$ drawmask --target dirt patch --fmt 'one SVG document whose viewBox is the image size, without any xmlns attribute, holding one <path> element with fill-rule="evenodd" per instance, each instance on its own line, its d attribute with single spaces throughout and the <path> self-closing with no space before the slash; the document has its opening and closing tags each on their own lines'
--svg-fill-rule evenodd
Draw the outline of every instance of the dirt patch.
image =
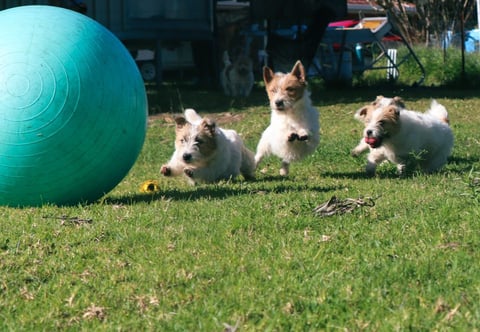
<svg viewBox="0 0 480 332">
<path fill-rule="evenodd" d="M 222 112 L 218 113 L 200 114 L 204 117 L 209 117 L 215 120 L 219 125 L 233 123 L 241 121 L 245 118 L 245 113 Z M 166 123 L 174 123 L 175 114 L 170 113 L 161 113 L 157 114 L 148 116 L 148 122 L 151 123 L 159 120 Z"/>
</svg>

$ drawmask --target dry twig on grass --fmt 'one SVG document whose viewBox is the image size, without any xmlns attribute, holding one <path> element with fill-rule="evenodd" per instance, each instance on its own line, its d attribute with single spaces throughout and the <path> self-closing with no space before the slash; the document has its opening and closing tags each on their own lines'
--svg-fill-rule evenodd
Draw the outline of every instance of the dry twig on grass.
<svg viewBox="0 0 480 332">
<path fill-rule="evenodd" d="M 67 222 L 78 225 L 84 224 L 88 223 L 89 224 L 93 222 L 93 220 L 91 219 L 84 219 L 77 217 L 72 217 L 62 216 L 58 217 L 52 216 L 45 216 L 42 218 L 47 219 L 56 219 L 60 220 L 62 225 L 66 224 L 66 222 Z"/>
<path fill-rule="evenodd" d="M 358 207 L 367 206 L 371 207 L 375 205 L 374 199 L 368 197 L 364 199 L 360 198 L 356 199 L 351 198 L 347 198 L 343 200 L 338 199 L 336 196 L 332 196 L 328 201 L 314 208 L 313 211 L 316 216 L 324 217 L 329 216 L 346 213 L 351 211 Z"/>
</svg>

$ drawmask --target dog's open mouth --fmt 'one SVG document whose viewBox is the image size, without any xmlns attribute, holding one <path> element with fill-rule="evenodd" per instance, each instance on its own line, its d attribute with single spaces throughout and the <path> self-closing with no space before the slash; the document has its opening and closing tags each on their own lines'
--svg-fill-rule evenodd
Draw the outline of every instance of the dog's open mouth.
<svg viewBox="0 0 480 332">
<path fill-rule="evenodd" d="M 377 148 L 382 144 L 381 139 L 374 137 L 365 137 L 365 142 L 372 148 Z"/>
</svg>

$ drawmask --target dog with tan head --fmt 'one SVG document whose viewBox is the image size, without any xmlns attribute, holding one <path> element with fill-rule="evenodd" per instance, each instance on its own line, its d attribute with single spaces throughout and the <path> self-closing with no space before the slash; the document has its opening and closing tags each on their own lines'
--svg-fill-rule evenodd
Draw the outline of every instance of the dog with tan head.
<svg viewBox="0 0 480 332">
<path fill-rule="evenodd" d="M 398 108 L 405 109 L 405 105 L 403 99 L 397 96 L 390 98 L 380 95 L 372 102 L 355 111 L 354 118 L 365 125 L 369 123 L 373 113 L 375 109 L 386 106 L 393 105 L 397 106 Z M 369 150 L 369 146 L 362 137 L 360 141 L 356 147 L 351 151 L 351 155 L 355 157 L 359 156 L 362 152 Z"/>
<path fill-rule="evenodd" d="M 244 145 L 243 141 L 236 131 L 219 128 L 214 121 L 208 118 L 203 118 L 192 109 L 186 109 L 184 115 L 175 118 L 176 128 L 175 150 L 169 162 L 161 167 L 161 173 L 165 176 L 175 176 L 184 175 L 191 184 L 202 183 L 211 183 L 219 181 L 232 179 L 241 174 L 246 179 L 253 179 L 255 175 L 255 169 L 254 154 Z"/>
<path fill-rule="evenodd" d="M 367 159 L 366 171 L 368 175 L 374 175 L 378 164 L 386 160 L 396 164 L 399 175 L 404 175 L 407 162 L 413 157 L 423 171 L 429 173 L 437 171 L 445 165 L 453 147 L 454 137 L 450 126 L 448 113 L 444 106 L 433 100 L 429 110 L 424 113 L 403 109 L 396 105 L 381 106 L 373 111 L 370 119 L 364 128 L 364 139 L 371 149 Z"/>
<path fill-rule="evenodd" d="M 285 176 L 289 174 L 289 167 L 292 162 L 300 160 L 313 153 L 319 144 L 320 136 L 319 132 L 320 128 L 319 113 L 312 105 L 307 85 L 305 70 L 301 62 L 297 60 L 290 73 L 275 73 L 268 67 L 264 67 L 263 76 L 271 110 L 270 124 L 263 133 L 257 147 L 255 162 L 257 166 L 266 155 L 275 155 L 281 159 L 280 175 Z"/>
</svg>

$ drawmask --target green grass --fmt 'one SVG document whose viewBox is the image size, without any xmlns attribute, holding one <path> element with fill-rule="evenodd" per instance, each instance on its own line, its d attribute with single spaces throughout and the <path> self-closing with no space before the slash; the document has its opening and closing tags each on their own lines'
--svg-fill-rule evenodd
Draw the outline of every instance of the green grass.
<svg viewBox="0 0 480 332">
<path fill-rule="evenodd" d="M 256 181 L 235 180 L 212 185 L 188 186 L 184 180 L 160 177 L 159 168 L 173 153 L 174 126 L 165 114 L 151 118 L 144 148 L 131 173 L 99 203 L 69 207 L 12 208 L 0 207 L 0 331 L 79 330 L 223 331 L 226 324 L 239 327 L 239 331 L 286 331 L 357 330 L 380 331 L 405 330 L 471 331 L 480 329 L 480 208 L 480 143 L 478 137 L 480 98 L 477 90 L 417 89 L 366 89 L 328 90 L 312 82 L 312 97 L 321 114 L 321 145 L 311 157 L 292 165 L 290 176 L 286 179 L 278 177 L 279 161 L 269 157 L 262 165 Z M 407 178 L 398 179 L 393 165 L 381 165 L 377 178 L 364 177 L 365 156 L 354 158 L 348 154 L 360 139 L 362 127 L 352 119 L 356 109 L 375 98 L 377 94 L 402 96 L 410 108 L 425 110 L 434 97 L 448 108 L 456 141 L 452 159 L 439 174 L 426 175 L 413 171 Z M 201 113 L 224 119 L 224 112 L 231 112 L 234 120 L 222 123 L 223 127 L 237 129 L 253 150 L 269 119 L 266 95 L 259 86 L 248 101 L 231 101 L 218 92 L 198 90 L 183 86 L 165 85 L 160 92 L 150 90 L 151 109 L 176 113 L 183 107 L 194 107 Z M 341 199 L 372 197 L 376 206 L 357 208 L 350 213 L 322 218 L 314 215 L 311 210 L 334 195 Z M 139 193 L 140 183 L 150 179 L 158 179 L 161 191 L 155 195 Z"/>
<path fill-rule="evenodd" d="M 439 48 L 427 48 L 423 46 L 414 46 L 413 51 L 425 69 L 425 78 L 422 84 L 423 86 L 434 87 L 447 86 L 457 88 L 461 87 L 470 88 L 479 88 L 479 83 L 478 76 L 480 73 L 480 57 L 478 53 L 465 53 L 464 71 L 462 74 L 462 57 L 460 48 L 451 47 L 446 49 L 445 51 Z M 420 80 L 422 72 L 420 68 L 409 51 L 403 45 L 398 48 L 397 64 L 399 64 L 399 77 L 393 84 L 397 86 L 411 86 L 415 84 Z M 355 77 L 354 82 L 355 86 L 368 86 L 384 84 L 386 76 L 386 72 L 383 68 L 382 70 L 372 70 L 364 72 L 360 77 Z M 386 65 L 386 59 L 383 61 L 379 62 L 377 66 Z"/>
</svg>

